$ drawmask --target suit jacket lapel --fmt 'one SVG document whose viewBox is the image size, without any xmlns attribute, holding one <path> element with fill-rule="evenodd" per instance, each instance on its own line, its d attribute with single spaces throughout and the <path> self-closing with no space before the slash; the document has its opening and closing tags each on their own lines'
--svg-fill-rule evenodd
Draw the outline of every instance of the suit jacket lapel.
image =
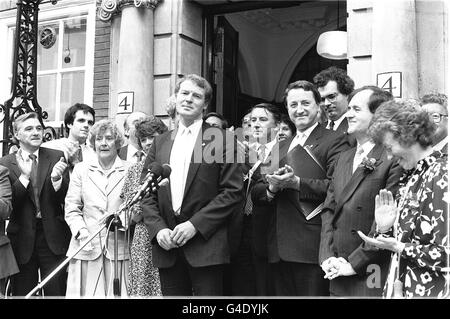
<svg viewBox="0 0 450 319">
<path fill-rule="evenodd" d="M 47 175 L 50 175 L 51 172 L 49 172 L 51 162 L 48 153 L 42 148 L 39 149 L 38 170 L 38 179 L 37 179 L 39 195 L 40 195 Z"/>
<path fill-rule="evenodd" d="M 323 129 L 320 125 L 319 123 L 313 130 L 306 140 L 304 144 L 304 147 L 309 146 L 309 149 L 312 150 L 319 145 L 319 139 L 321 138 Z"/>
<path fill-rule="evenodd" d="M 363 167 L 358 167 L 353 174 L 348 182 L 344 188 L 342 192 L 343 195 L 340 200 L 337 201 L 335 213 L 335 218 L 336 218 L 345 202 L 351 197 L 358 187 L 368 174 Z M 382 162 L 379 162 L 381 155 L 383 151 L 383 146 L 379 145 L 375 145 L 373 149 L 369 153 L 366 157 L 372 157 L 377 161 L 376 166 L 377 166 Z M 354 152 L 352 152 L 353 156 L 347 161 L 347 165 L 351 165 L 350 173 L 352 171 L 353 167 Z"/>
<path fill-rule="evenodd" d="M 107 184 L 106 189 L 106 195 L 109 195 L 124 178 L 125 176 L 124 172 L 126 168 L 125 167 L 122 161 L 119 157 L 116 157 L 116 159 L 114 165 L 114 172 L 112 172 Z"/>
<path fill-rule="evenodd" d="M 174 140 L 176 136 L 178 131 L 178 127 L 177 127 L 170 133 L 166 135 L 164 140 L 162 141 L 161 142 L 161 147 L 158 151 L 161 163 L 170 163 L 170 154 L 173 146 Z M 167 194 L 170 201 L 171 202 L 171 186 L 170 182 L 167 188 Z M 172 207 L 172 205 L 169 206 Z"/>
</svg>

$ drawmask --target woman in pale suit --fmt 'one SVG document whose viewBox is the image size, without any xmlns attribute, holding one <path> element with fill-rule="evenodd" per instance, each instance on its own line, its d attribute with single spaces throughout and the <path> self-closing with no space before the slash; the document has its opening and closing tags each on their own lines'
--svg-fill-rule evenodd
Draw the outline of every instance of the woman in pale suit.
<svg viewBox="0 0 450 319">
<path fill-rule="evenodd" d="M 72 237 L 68 251 L 67 256 L 75 252 L 92 235 L 105 224 L 109 226 L 104 229 L 71 260 L 68 268 L 67 297 L 95 296 L 108 296 L 113 295 L 114 263 L 114 232 L 109 232 L 110 223 L 104 221 L 108 215 L 118 211 L 123 201 L 120 195 L 123 185 L 125 174 L 129 164 L 123 161 L 117 156 L 117 152 L 123 143 L 123 137 L 115 123 L 108 120 L 101 120 L 92 127 L 89 140 L 97 155 L 75 165 L 66 197 L 65 204 L 65 219 L 71 229 Z M 119 217 L 124 228 L 119 228 L 118 235 L 118 255 L 120 287 L 122 297 L 127 295 L 127 280 L 129 257 L 129 252 L 125 229 L 128 223 L 122 213 Z"/>
</svg>

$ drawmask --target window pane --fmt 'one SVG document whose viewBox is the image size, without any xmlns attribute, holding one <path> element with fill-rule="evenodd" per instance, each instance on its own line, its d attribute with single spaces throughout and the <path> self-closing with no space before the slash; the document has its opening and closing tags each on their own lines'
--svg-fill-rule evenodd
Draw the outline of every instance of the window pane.
<svg viewBox="0 0 450 319">
<path fill-rule="evenodd" d="M 56 83 L 56 74 L 51 74 L 49 75 L 42 75 L 38 76 L 37 83 L 37 92 L 38 102 L 42 109 L 42 111 L 47 111 L 48 115 L 47 121 L 54 121 L 55 119 Z"/>
<path fill-rule="evenodd" d="M 80 66 L 84 66 L 85 62 L 86 40 L 86 18 L 82 17 L 84 18 L 79 18 L 68 20 L 64 22 L 63 57 L 62 56 L 63 64 L 63 68 L 73 67 Z"/>
<path fill-rule="evenodd" d="M 77 72 L 70 72 L 62 74 L 61 98 L 60 107 L 61 105 L 59 120 L 63 120 L 66 110 L 71 106 L 76 103 L 84 103 L 84 71 L 79 71 Z"/>
<path fill-rule="evenodd" d="M 38 71 L 45 70 L 51 70 L 57 68 L 57 62 L 59 29 L 58 24 L 52 23 L 54 24 L 44 24 L 39 26 L 38 33 L 38 48 L 37 69 Z"/>
</svg>

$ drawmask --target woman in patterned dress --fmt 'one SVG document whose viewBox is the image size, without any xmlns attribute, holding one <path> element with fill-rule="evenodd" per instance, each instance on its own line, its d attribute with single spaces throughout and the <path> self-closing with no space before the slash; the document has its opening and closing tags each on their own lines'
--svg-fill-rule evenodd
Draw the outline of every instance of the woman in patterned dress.
<svg viewBox="0 0 450 319">
<path fill-rule="evenodd" d="M 130 296 L 138 297 L 155 296 L 162 296 L 158 269 L 152 265 L 151 239 L 143 220 L 141 207 L 139 203 L 131 207 L 130 212 L 132 221 L 131 223 L 135 225 L 130 252 L 130 267 L 128 287 Z M 150 116 L 136 123 L 135 133 L 140 145 L 145 153 L 147 154 L 153 141 L 154 137 L 167 131 L 167 128 L 163 122 L 157 118 Z M 122 191 L 125 201 L 133 197 L 134 193 L 140 186 L 140 178 L 145 160 L 141 161 L 131 166 L 127 173 Z"/>
<path fill-rule="evenodd" d="M 399 164 L 407 171 L 401 180 L 400 188 L 397 200 L 395 200 L 390 192 L 382 189 L 376 197 L 375 217 L 377 228 L 374 238 L 370 238 L 359 232 L 360 236 L 367 242 L 379 248 L 393 251 L 388 277 L 384 290 L 384 297 L 395 297 L 401 294 L 408 298 L 417 297 L 448 297 L 449 291 L 448 273 L 449 269 L 448 202 L 448 183 L 447 156 L 433 150 L 431 145 L 435 127 L 433 123 L 426 112 L 393 101 L 384 103 L 376 112 L 369 132 L 375 140 L 383 142 L 389 155 L 397 159 Z"/>
</svg>

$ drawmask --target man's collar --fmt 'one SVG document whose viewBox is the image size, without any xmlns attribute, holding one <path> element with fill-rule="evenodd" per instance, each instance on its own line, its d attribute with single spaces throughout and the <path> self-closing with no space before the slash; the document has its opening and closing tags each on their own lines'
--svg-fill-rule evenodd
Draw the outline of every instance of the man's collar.
<svg viewBox="0 0 450 319">
<path fill-rule="evenodd" d="M 37 160 L 39 157 L 39 149 L 38 149 L 34 152 L 33 153 L 29 153 L 29 152 L 22 148 L 19 148 L 19 153 L 23 160 L 25 160 L 25 161 L 29 159 L 29 156 L 30 154 L 34 154 L 36 157 Z"/>
<path fill-rule="evenodd" d="M 300 136 L 304 134 L 307 139 L 312 132 L 318 125 L 318 122 L 317 122 L 310 127 L 302 132 L 298 131 L 297 132 L 297 136 L 302 137 Z"/>
<path fill-rule="evenodd" d="M 192 124 L 187 127 L 180 121 L 179 122 L 178 132 L 181 133 L 186 129 L 188 128 L 195 137 L 200 130 L 202 126 L 203 122 L 202 118 L 197 120 L 195 120 Z"/>
<path fill-rule="evenodd" d="M 334 123 L 334 128 L 337 129 L 345 118 L 346 118 L 346 112 L 342 115 L 341 116 L 341 117 L 335 121 L 334 120 L 335 125 Z M 331 120 L 329 118 L 328 122 L 329 124 Z"/>
</svg>

